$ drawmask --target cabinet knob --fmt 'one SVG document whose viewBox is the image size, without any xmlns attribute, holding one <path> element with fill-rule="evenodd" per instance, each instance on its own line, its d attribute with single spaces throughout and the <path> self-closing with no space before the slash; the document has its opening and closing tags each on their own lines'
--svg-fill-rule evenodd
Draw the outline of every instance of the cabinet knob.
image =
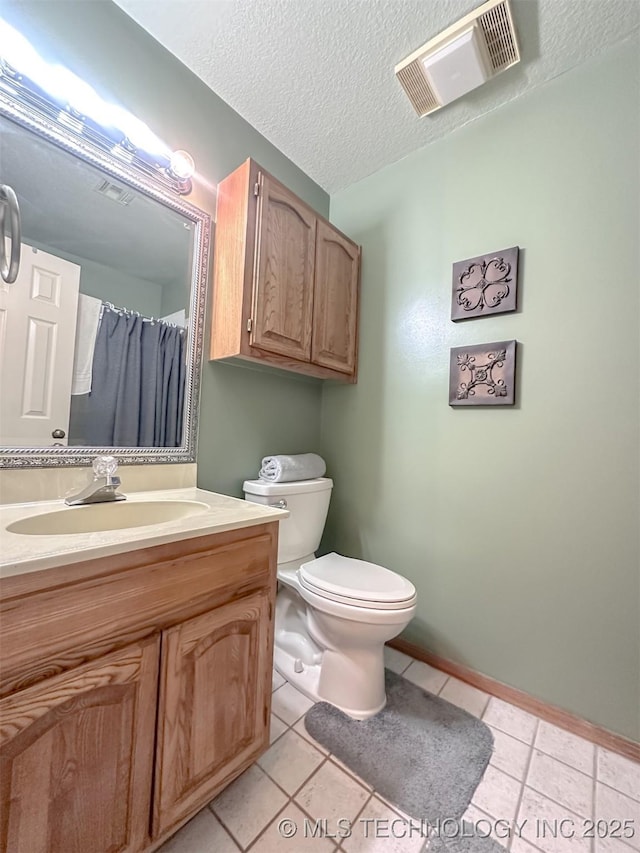
<svg viewBox="0 0 640 853">
<path fill-rule="evenodd" d="M 54 429 L 51 434 L 53 438 L 58 439 L 66 438 L 65 437 L 66 434 L 64 430 L 60 429 Z"/>
</svg>

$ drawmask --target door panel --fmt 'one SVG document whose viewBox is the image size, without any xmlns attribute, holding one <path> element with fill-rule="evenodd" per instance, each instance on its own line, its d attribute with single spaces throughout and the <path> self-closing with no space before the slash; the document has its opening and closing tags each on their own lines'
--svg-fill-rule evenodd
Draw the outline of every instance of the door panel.
<svg viewBox="0 0 640 853">
<path fill-rule="evenodd" d="M 262 175 L 259 184 L 260 195 L 258 199 L 256 261 L 254 288 L 253 317 L 250 344 L 264 350 L 304 361 L 310 361 L 316 217 L 297 197 L 266 175 Z"/>
<path fill-rule="evenodd" d="M 312 351 L 311 362 L 349 374 L 355 373 L 357 346 L 357 313 L 360 252 L 358 248 L 325 222 L 319 221 L 317 229 Z"/>
<path fill-rule="evenodd" d="M 0 406 L 0 444 L 7 446 L 44 446 L 67 443 L 80 271 L 78 265 L 23 244 L 20 271 L 14 285 L 0 285 Z M 52 439 L 52 431 L 63 430 L 66 438 Z"/>
<path fill-rule="evenodd" d="M 154 837 L 164 833 L 199 805 L 208 802 L 221 787 L 261 752 L 268 740 L 272 646 L 269 616 L 270 594 L 265 591 L 228 604 L 183 623 L 163 633 L 159 715 L 157 781 L 154 808 Z"/>
<path fill-rule="evenodd" d="M 137 853 L 147 843 L 154 739 L 159 641 L 156 637 L 54 677 L 0 701 L 0 850 L 5 853 Z"/>
</svg>

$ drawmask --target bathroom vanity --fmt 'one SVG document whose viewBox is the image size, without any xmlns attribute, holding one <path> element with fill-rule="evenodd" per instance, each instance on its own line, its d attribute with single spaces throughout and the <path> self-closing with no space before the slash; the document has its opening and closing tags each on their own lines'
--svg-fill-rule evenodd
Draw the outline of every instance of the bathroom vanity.
<svg viewBox="0 0 640 853">
<path fill-rule="evenodd" d="M 2 558 L 0 628 L 0 755 L 2 763 L 2 800 L 0 804 L 0 850 L 9 853 L 115 853 L 152 851 L 256 759 L 268 744 L 278 521 L 288 513 L 191 488 L 158 494 L 162 498 L 202 505 L 192 516 L 160 524 L 66 535 L 7 533 L 14 523 L 55 510 L 73 522 L 90 507 L 62 508 L 62 503 L 5 507 L 0 510 Z M 150 503 L 149 495 L 131 495 L 127 504 Z"/>
<path fill-rule="evenodd" d="M 0 506 L 0 853 L 150 853 L 258 757 L 268 744 L 278 521 L 289 513 L 196 489 L 131 494 L 124 477 L 125 501 L 66 508 L 62 501 Z M 182 196 L 189 187 L 164 167 L 157 169 L 127 146 L 126 156 L 94 123 L 88 136 L 80 122 L 58 121 L 60 106 L 23 86 L 29 75 L 5 75 L 0 98 L 0 124 L 3 135 L 3 183 L 12 183 L 12 256 L 22 255 L 21 280 L 1 294 L 13 330 L 29 330 L 28 341 L 6 349 L 7 379 L 1 402 L 0 465 L 4 468 L 83 467 L 112 450 L 121 464 L 195 463 L 206 288 L 209 276 L 210 216 Z M 175 365 L 154 388 L 157 398 L 173 404 L 156 408 L 154 429 L 143 430 L 138 416 L 128 418 L 137 438 L 107 437 L 81 414 L 89 388 L 72 390 L 76 359 L 70 343 L 80 322 L 79 296 L 92 299 L 95 343 L 105 311 L 150 330 L 162 323 L 177 344 Z M 60 254 L 69 251 L 82 272 L 72 291 L 62 281 Z M 107 392 L 97 379 L 112 370 L 105 355 L 91 375 L 91 397 Z M 101 491 L 94 482 L 74 496 L 83 503 Z M 112 471 L 97 472 L 113 499 Z M 128 364 L 118 357 L 119 377 L 128 379 Z M 20 201 L 30 214 L 18 229 Z M 163 422 L 174 423 L 176 435 L 164 435 Z M 136 403 L 145 384 L 142 377 L 131 398 Z M 115 415 L 116 407 L 105 398 L 103 411 Z M 29 203 L 37 186 L 38 206 Z"/>
</svg>

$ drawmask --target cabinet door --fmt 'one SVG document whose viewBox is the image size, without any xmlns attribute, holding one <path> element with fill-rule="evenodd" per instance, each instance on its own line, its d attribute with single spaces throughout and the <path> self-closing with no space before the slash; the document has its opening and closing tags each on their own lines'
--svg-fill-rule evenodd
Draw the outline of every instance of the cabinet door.
<svg viewBox="0 0 640 853">
<path fill-rule="evenodd" d="M 210 800 L 235 775 L 257 757 L 267 743 L 271 695 L 272 643 L 270 595 L 265 591 L 230 603 L 190 620 L 164 632 L 162 642 L 158 742 L 154 812 L 154 838 L 164 833 L 182 818 Z"/>
<path fill-rule="evenodd" d="M 301 361 L 310 361 L 316 217 L 295 195 L 265 174 L 260 173 L 256 241 L 256 260 L 254 284 L 253 319 L 250 340 L 252 346 Z"/>
<path fill-rule="evenodd" d="M 358 289 L 360 253 L 359 248 L 326 223 L 319 221 L 317 227 L 313 327 L 312 362 L 319 365 L 353 375 L 356 368 L 357 340 Z"/>
<path fill-rule="evenodd" d="M 159 638 L 155 637 L 54 677 L 0 701 L 0 849 L 5 853 L 133 853 L 144 848 L 148 840 L 156 708 Z"/>
</svg>

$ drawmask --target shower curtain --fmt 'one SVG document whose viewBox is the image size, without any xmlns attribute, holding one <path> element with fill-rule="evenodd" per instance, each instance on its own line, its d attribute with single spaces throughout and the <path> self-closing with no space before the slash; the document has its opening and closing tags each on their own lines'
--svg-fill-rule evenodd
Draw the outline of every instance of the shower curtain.
<svg viewBox="0 0 640 853">
<path fill-rule="evenodd" d="M 182 444 L 182 432 L 185 377 L 185 331 L 162 322 L 152 323 L 137 315 L 120 313 L 105 306 L 97 335 L 93 361 L 92 390 L 84 399 L 84 443 L 92 446 L 119 447 L 174 447 Z"/>
</svg>

